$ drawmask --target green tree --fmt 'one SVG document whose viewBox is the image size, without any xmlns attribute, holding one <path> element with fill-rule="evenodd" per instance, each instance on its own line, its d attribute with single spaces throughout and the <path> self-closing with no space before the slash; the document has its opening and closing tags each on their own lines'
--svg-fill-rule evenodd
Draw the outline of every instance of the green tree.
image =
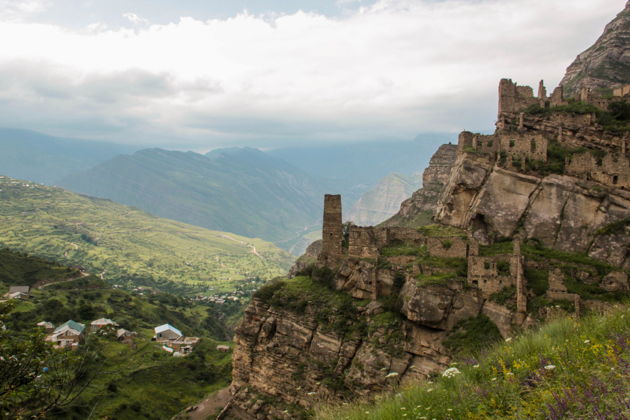
<svg viewBox="0 0 630 420">
<path fill-rule="evenodd" d="M 43 417 L 47 413 L 53 410 L 69 406 L 86 388 L 95 376 L 96 354 L 89 346 L 84 346 L 77 351 L 55 349 L 45 341 L 43 332 L 36 329 L 16 331 L 0 328 L 0 418 L 22 419 Z M 2 326 L 13 305 L 9 303 L 0 303 L 0 322 Z"/>
</svg>

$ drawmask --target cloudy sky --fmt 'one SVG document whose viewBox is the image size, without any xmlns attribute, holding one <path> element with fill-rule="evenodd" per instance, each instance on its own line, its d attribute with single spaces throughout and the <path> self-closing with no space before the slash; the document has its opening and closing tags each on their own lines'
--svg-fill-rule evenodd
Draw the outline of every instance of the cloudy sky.
<svg viewBox="0 0 630 420">
<path fill-rule="evenodd" d="M 246 144 L 268 146 L 301 142 L 409 139 L 422 132 L 491 131 L 496 113 L 496 90 L 499 78 L 508 76 L 522 84 L 535 85 L 542 77 L 550 88 L 557 84 L 571 61 L 600 35 L 605 24 L 624 8 L 626 0 L 179 0 L 0 0 L 0 126 L 31 129 L 54 135 L 187 149 Z"/>
</svg>

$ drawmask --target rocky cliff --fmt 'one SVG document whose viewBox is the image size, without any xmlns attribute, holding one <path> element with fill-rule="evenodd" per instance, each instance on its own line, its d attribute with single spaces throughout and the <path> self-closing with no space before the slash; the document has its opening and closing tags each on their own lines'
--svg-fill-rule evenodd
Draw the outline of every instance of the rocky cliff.
<svg viewBox="0 0 630 420">
<path fill-rule="evenodd" d="M 349 220 L 358 225 L 366 226 L 375 225 L 380 223 L 394 215 L 398 211 L 400 203 L 408 197 L 421 186 L 422 178 L 418 175 L 405 176 L 398 174 L 390 174 L 384 178 L 373 188 L 361 196 L 353 206 L 348 217 Z"/>
<path fill-rule="evenodd" d="M 630 158 L 630 92 L 618 91 L 613 98 L 589 93 L 581 96 L 582 102 L 567 101 L 560 87 L 548 98 L 542 82 L 536 98 L 532 89 L 504 79 L 499 84 L 499 109 L 496 132 L 490 135 L 461 132 L 457 146 L 447 145 L 438 150 L 424 176 L 424 187 L 402 205 L 399 214 L 379 227 L 342 225 L 341 196 L 328 195 L 325 199 L 322 241 L 312 246 L 291 272 L 291 278 L 275 280 L 257 292 L 236 332 L 231 403 L 224 413 L 226 418 L 301 418 L 319 402 L 337 402 L 357 397 L 366 397 L 409 381 L 420 381 L 442 371 L 454 359 L 562 313 L 579 314 L 630 297 Z M 435 224 L 418 223 L 418 215 L 432 213 Z"/>
<path fill-rule="evenodd" d="M 609 89 L 630 83 L 630 2 L 628 2 L 624 10 L 611 22 L 607 25 L 601 37 L 588 49 L 579 55 L 576 59 L 568 68 L 561 84 L 565 89 L 565 93 L 569 96 L 575 96 L 583 87 L 594 90 L 603 89 Z"/>
<path fill-rule="evenodd" d="M 448 180 L 452 168 L 455 163 L 457 155 L 457 149 L 456 145 L 446 144 L 439 147 L 432 157 L 427 168 L 424 170 L 422 178 L 422 188 L 414 192 L 411 197 L 402 202 L 399 210 L 393 217 L 382 223 L 382 226 L 422 226 L 430 223 L 434 212 L 437 206 L 438 200 Z"/>
</svg>

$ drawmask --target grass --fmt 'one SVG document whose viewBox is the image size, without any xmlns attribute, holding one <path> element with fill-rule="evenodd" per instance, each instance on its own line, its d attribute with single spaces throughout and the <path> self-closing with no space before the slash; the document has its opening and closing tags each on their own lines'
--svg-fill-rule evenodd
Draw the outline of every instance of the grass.
<svg viewBox="0 0 630 420">
<path fill-rule="evenodd" d="M 425 246 L 413 246 L 405 244 L 398 245 L 385 247 L 380 250 L 381 256 L 385 257 L 406 256 L 421 256 L 426 254 L 427 250 Z"/>
<path fill-rule="evenodd" d="M 96 199 L 71 193 L 62 189 L 42 186 L 0 176 L 0 246 L 74 266 L 80 266 L 113 282 L 151 286 L 170 291 L 193 289 L 224 291 L 232 290 L 242 280 L 257 277 L 269 279 L 285 273 L 293 259 L 288 253 L 265 241 L 205 229 L 151 216 L 141 211 L 106 200 Z"/>
<path fill-rule="evenodd" d="M 570 318 L 556 320 L 535 331 L 530 331 L 510 341 L 499 344 L 480 357 L 453 364 L 460 373 L 452 377 L 438 376 L 430 381 L 409 386 L 392 395 L 384 395 L 367 402 L 357 402 L 344 406 L 321 406 L 316 409 L 318 419 L 353 420 L 428 419 L 454 419 L 621 418 L 630 415 L 630 322 L 630 306 L 624 303 L 605 315 L 592 315 L 577 321 Z"/>
<path fill-rule="evenodd" d="M 475 356 L 492 344 L 501 341 L 501 335 L 495 324 L 486 315 L 480 315 L 477 317 L 460 321 L 453 329 L 443 344 L 452 354 L 460 357 L 465 356 Z"/>
<path fill-rule="evenodd" d="M 278 279 L 265 285 L 255 293 L 254 297 L 271 306 L 299 314 L 306 314 L 307 310 L 314 316 L 323 328 L 333 331 L 340 335 L 351 334 L 361 335 L 365 330 L 366 324 L 357 318 L 356 304 L 351 296 L 346 293 L 331 290 L 328 279 L 315 280 L 308 276 L 299 276 L 291 279 Z"/>
<path fill-rule="evenodd" d="M 467 236 L 466 232 L 462 229 L 451 226 L 436 224 L 419 227 L 418 231 L 425 235 L 429 237 L 455 237 L 466 238 Z"/>
</svg>

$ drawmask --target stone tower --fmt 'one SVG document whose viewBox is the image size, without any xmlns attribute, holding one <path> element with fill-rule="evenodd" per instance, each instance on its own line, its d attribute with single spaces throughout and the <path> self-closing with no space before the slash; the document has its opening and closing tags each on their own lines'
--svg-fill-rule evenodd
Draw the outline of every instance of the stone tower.
<svg viewBox="0 0 630 420">
<path fill-rule="evenodd" d="M 326 194 L 324 201 L 324 206 L 322 242 L 322 255 L 342 255 L 343 226 L 342 221 L 342 209 L 341 196 Z"/>
</svg>

